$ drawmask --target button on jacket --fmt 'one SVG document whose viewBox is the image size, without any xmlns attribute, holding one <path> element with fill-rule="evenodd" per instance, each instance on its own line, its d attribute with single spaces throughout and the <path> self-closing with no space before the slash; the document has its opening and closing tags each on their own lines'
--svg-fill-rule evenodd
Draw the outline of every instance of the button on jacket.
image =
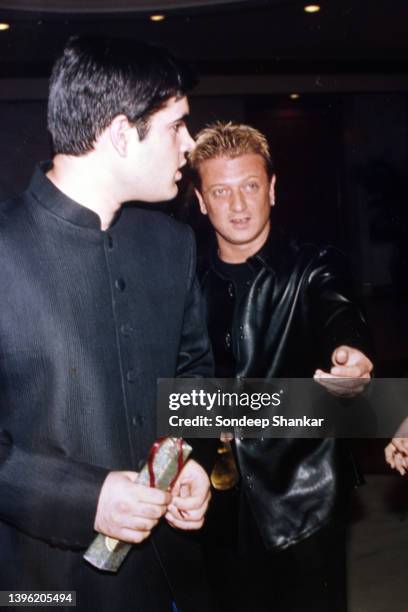
<svg viewBox="0 0 408 612">
<path fill-rule="evenodd" d="M 350 280 L 342 254 L 332 247 L 321 249 L 311 244 L 299 245 L 289 241 L 280 231 L 272 230 L 263 248 L 247 261 L 253 270 L 253 277 L 245 294 L 241 299 L 234 299 L 230 280 L 224 277 L 217 267 L 215 257 L 202 275 L 202 285 L 205 301 L 209 331 L 213 346 L 217 376 L 226 376 L 228 372 L 246 378 L 312 377 L 316 368 L 330 369 L 331 354 L 336 347 L 346 344 L 368 353 L 370 345 L 366 325 L 361 313 L 351 297 Z M 236 439 L 236 451 L 246 495 L 266 548 L 284 548 L 308 536 L 343 509 L 345 493 L 358 479 L 351 453 L 342 445 L 331 439 Z"/>
<path fill-rule="evenodd" d="M 93 525 L 100 488 L 109 470 L 139 470 L 156 435 L 156 382 L 159 377 L 212 375 L 212 361 L 204 325 L 199 290 L 195 281 L 195 252 L 192 231 L 162 214 L 125 206 L 107 232 L 101 231 L 98 216 L 64 196 L 38 168 L 27 191 L 20 197 L 0 205 L 0 283 L 2 290 L 0 313 L 0 589 L 24 589 L 77 590 L 77 606 L 85 610 L 154 610 L 162 595 L 163 607 L 171 596 L 160 565 L 164 567 L 178 598 L 177 584 L 182 586 L 180 597 L 187 596 L 180 609 L 189 609 L 188 585 L 183 574 L 196 559 L 187 537 L 164 524 L 154 531 L 155 547 L 151 539 L 135 547 L 116 577 L 98 572 L 81 559 L 83 551 L 94 538 Z"/>
</svg>

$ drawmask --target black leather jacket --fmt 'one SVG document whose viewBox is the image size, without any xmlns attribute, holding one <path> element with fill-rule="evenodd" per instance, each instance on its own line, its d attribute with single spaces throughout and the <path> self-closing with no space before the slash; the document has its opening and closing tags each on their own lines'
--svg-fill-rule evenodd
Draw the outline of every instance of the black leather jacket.
<svg viewBox="0 0 408 612">
<path fill-rule="evenodd" d="M 278 231 L 272 231 L 264 247 L 247 262 L 255 271 L 246 293 L 240 300 L 236 300 L 234 283 L 223 277 L 215 264 L 215 258 L 201 277 L 210 335 L 213 345 L 217 375 L 223 377 L 228 369 L 240 377 L 311 377 L 317 367 L 329 369 L 332 350 L 344 343 L 370 354 L 370 343 L 364 318 L 351 297 L 350 278 L 341 253 L 332 247 L 322 249 L 310 244 L 299 246 L 289 241 Z M 236 450 L 245 492 L 266 548 L 284 548 L 308 536 L 343 510 L 348 490 L 357 483 L 358 476 L 351 453 L 341 444 L 332 439 L 236 439 Z"/>
</svg>

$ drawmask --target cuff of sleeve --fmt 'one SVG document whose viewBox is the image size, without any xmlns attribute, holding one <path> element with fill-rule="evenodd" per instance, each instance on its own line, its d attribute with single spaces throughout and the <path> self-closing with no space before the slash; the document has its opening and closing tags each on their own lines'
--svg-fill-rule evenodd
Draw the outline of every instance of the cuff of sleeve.
<svg viewBox="0 0 408 612">
<path fill-rule="evenodd" d="M 53 543 L 58 546 L 72 548 L 86 548 L 91 542 L 95 535 L 94 524 L 98 500 L 103 483 L 109 472 L 107 469 L 85 464 L 80 464 L 80 468 L 77 473 L 74 481 L 67 473 L 62 473 L 60 494 L 50 501 L 50 538 Z"/>
<path fill-rule="evenodd" d="M 0 465 L 0 517 L 20 530 L 33 537 L 44 540 L 53 545 L 65 548 L 84 548 L 88 546 L 94 535 L 93 527 L 100 490 L 109 470 L 97 466 L 75 461 L 60 454 L 37 454 L 8 443 L 3 445 L 7 453 Z"/>
</svg>

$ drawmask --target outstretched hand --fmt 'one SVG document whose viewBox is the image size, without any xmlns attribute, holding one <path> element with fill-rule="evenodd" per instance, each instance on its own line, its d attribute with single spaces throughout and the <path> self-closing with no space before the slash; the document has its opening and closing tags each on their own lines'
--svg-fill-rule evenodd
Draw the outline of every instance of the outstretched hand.
<svg viewBox="0 0 408 612">
<path fill-rule="evenodd" d="M 373 365 L 370 359 L 361 351 L 352 347 L 342 345 L 335 349 L 332 355 L 331 360 L 332 366 L 329 373 L 318 368 L 315 372 L 314 378 L 317 382 L 325 387 L 333 394 L 343 397 L 352 397 L 362 392 L 371 379 L 371 373 L 373 369 Z"/>
</svg>

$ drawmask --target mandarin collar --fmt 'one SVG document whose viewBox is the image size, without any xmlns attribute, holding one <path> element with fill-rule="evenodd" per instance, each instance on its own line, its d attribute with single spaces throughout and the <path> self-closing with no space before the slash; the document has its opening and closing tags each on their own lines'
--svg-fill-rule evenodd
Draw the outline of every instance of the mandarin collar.
<svg viewBox="0 0 408 612">
<path fill-rule="evenodd" d="M 30 183 L 28 189 L 41 205 L 59 217 L 77 226 L 90 229 L 101 230 L 100 219 L 98 215 L 93 211 L 73 200 L 63 193 L 50 181 L 46 175 L 53 165 L 51 161 L 47 161 L 39 164 L 35 170 Z"/>
</svg>

